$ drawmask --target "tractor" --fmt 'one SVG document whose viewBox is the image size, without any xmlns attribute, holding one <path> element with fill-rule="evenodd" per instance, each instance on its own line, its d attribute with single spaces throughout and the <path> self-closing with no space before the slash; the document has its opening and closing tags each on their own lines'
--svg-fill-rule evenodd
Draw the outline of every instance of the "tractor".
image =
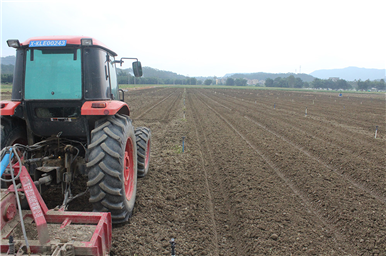
<svg viewBox="0 0 386 256">
<path fill-rule="evenodd" d="M 38 230 L 40 245 L 31 250 L 38 252 L 48 250 L 47 225 L 49 221 L 60 221 L 62 230 L 71 223 L 95 223 L 97 228 L 91 241 L 86 243 L 56 244 L 57 252 L 52 249 L 52 255 L 103 255 L 108 252 L 111 245 L 111 223 L 125 223 L 132 216 L 137 189 L 137 177 L 144 177 L 149 169 L 151 131 L 145 127 L 133 128 L 129 107 L 125 102 L 124 90 L 118 88 L 116 63 L 122 65 L 125 59 L 133 59 L 132 67 L 135 78 L 142 76 L 142 67 L 137 58 L 124 58 L 116 59 L 117 54 L 101 42 L 93 38 L 80 36 L 51 36 L 31 38 L 22 43 L 12 39 L 7 41 L 8 46 L 16 49 L 16 59 L 11 101 L 1 101 L 1 202 L 2 211 L 0 220 L 2 231 L 15 229 L 7 227 L 16 216 L 17 208 L 29 209 L 21 220 L 32 214 Z M 63 195 L 58 206 L 52 210 L 48 210 L 40 194 L 53 186 L 60 186 Z M 94 212 L 86 213 L 66 212 L 70 202 L 76 198 L 88 194 Z M 78 181 L 83 181 L 82 192 L 75 195 L 71 191 Z M 4 245 L 2 240 L 1 249 L 10 252 L 12 236 L 8 235 L 1 239 L 9 239 L 9 245 Z M 75 253 L 60 254 L 59 250 L 66 250 L 71 247 Z"/>
<path fill-rule="evenodd" d="M 117 54 L 101 42 L 93 38 L 78 36 L 51 36 L 31 38 L 22 43 L 17 40 L 7 40 L 8 47 L 16 48 L 16 59 L 11 101 L 1 101 L 1 149 L 12 148 L 11 153 L 27 171 L 40 193 L 55 185 L 61 186 L 63 195 L 57 208 L 66 211 L 71 201 L 78 197 L 90 193 L 89 201 L 92 205 L 94 212 L 111 212 L 112 223 L 125 223 L 133 213 L 137 188 L 137 177 L 144 177 L 149 170 L 151 131 L 145 127 L 133 128 L 129 107 L 124 101 L 124 91 L 118 87 L 116 69 L 116 63 L 122 65 L 125 59 L 133 59 L 132 67 L 135 78 L 142 76 L 142 67 L 137 58 L 124 58 L 116 59 Z M 75 196 L 72 192 L 74 182 L 83 177 L 85 190 Z M 11 183 L 11 175 L 8 167 L 2 176 L 1 189 L 6 189 Z M 2 150 L 2 159 L 7 152 Z M 23 191 L 20 199 L 23 203 Z"/>
<path fill-rule="evenodd" d="M 69 36 L 31 38 L 20 44 L 18 40 L 7 40 L 8 46 L 16 48 L 16 60 L 11 102 L 1 101 L 1 148 L 15 144 L 24 145 L 24 164 L 35 181 L 46 176 L 47 184 L 40 184 L 44 187 L 55 184 L 62 184 L 64 195 L 63 208 L 72 200 L 71 183 L 80 175 L 88 176 L 87 187 L 90 193 L 90 201 L 93 205 L 94 211 L 111 211 L 113 223 L 126 222 L 132 213 L 136 194 L 137 177 L 144 177 L 148 171 L 150 154 L 150 129 L 143 127 L 134 129 L 130 115 L 130 109 L 124 101 L 124 91 L 118 88 L 116 69 L 116 63 L 122 64 L 124 58 L 115 61 L 117 54 L 95 38 Z M 142 76 L 142 65 L 138 60 L 132 63 L 134 75 L 138 77 Z"/>
</svg>

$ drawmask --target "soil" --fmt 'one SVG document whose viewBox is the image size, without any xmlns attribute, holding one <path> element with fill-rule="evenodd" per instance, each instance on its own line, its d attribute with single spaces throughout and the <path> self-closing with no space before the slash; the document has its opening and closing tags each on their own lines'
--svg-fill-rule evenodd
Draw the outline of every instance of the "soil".
<svg viewBox="0 0 386 256">
<path fill-rule="evenodd" d="M 146 126 L 152 129 L 152 148 L 149 174 L 138 182 L 137 198 L 134 215 L 127 224 L 113 227 L 112 255 L 171 255 L 170 238 L 176 239 L 176 255 L 384 255 L 386 250 L 386 239 L 385 102 L 384 95 L 352 94 L 327 93 L 293 92 L 257 90 L 205 89 L 175 89 L 156 88 L 130 92 L 128 100 L 135 126 Z M 183 154 L 181 139 L 185 137 Z M 379 129 L 375 138 L 376 125 Z"/>
<path fill-rule="evenodd" d="M 51 242 L 58 243 L 66 243 L 72 241 L 82 241 L 89 242 L 91 239 L 96 227 L 95 225 L 88 225 L 70 224 L 63 228 L 61 228 L 61 223 L 58 224 L 48 223 L 47 227 L 50 239 Z M 36 225 L 32 218 L 26 217 L 24 221 L 27 238 L 33 240 L 38 240 L 38 233 L 36 229 Z M 19 223 L 15 228 L 10 235 L 14 237 L 15 240 L 24 240 L 22 229 Z"/>
<path fill-rule="evenodd" d="M 338 96 L 340 92 L 298 92 L 259 90 L 157 88 L 129 91 L 125 95 L 135 127 L 144 126 L 151 128 L 152 136 L 150 168 L 147 176 L 139 180 L 134 214 L 128 223 L 114 226 L 111 255 L 171 255 L 170 239 L 175 238 L 177 255 L 386 255 L 386 154 L 385 95 L 343 93 L 342 97 Z M 78 210 L 91 208 L 85 196 L 71 202 L 69 210 Z M 181 137 L 185 137 L 183 149 Z"/>
</svg>

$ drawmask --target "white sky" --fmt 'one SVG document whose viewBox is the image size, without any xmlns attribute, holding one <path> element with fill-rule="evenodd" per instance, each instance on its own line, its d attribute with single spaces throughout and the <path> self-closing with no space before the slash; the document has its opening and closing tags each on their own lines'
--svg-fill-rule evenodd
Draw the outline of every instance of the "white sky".
<svg viewBox="0 0 386 256">
<path fill-rule="evenodd" d="M 142 65 L 190 76 L 222 76 L 228 73 L 269 72 L 276 73 L 299 72 L 299 65 L 302 73 L 310 73 L 315 70 L 322 69 L 342 68 L 352 66 L 384 69 L 386 56 L 385 51 L 385 0 L 373 0 L 350 1 L 342 0 L 264 0 L 260 1 L 246 0 L 221 1 L 203 0 L 143 0 L 65 1 L 11 1 L 1 0 L 1 56 L 15 55 L 15 51 L 6 44 L 6 39 L 18 39 L 22 42 L 31 37 L 53 35 L 81 35 L 93 37 L 101 41 L 117 53 L 119 57 L 138 57 Z"/>
</svg>

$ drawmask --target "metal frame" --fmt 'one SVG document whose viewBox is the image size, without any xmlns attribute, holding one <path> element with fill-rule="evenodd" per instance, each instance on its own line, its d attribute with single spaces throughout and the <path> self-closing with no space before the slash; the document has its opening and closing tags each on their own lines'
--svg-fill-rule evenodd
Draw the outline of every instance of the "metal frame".
<svg viewBox="0 0 386 256">
<path fill-rule="evenodd" d="M 17 189 L 18 192 L 25 192 L 31 211 L 22 211 L 22 219 L 30 218 L 34 219 L 38 233 L 38 240 L 29 240 L 30 249 L 32 253 L 37 253 L 48 252 L 54 255 L 62 255 L 69 251 L 73 251 L 73 255 L 90 255 L 103 256 L 108 255 L 111 248 L 112 230 L 111 213 L 85 212 L 70 212 L 59 210 L 49 210 L 44 202 L 26 168 L 22 165 L 20 177 L 21 189 Z M 14 229 L 20 224 L 20 217 L 16 213 L 16 207 L 15 190 L 12 184 L 7 190 L 1 190 L 1 199 L 0 204 L 1 208 L 7 211 L 2 211 L 0 221 L 1 232 L 0 249 L 0 253 L 7 253 L 9 249 L 9 237 Z M 65 242 L 49 237 L 48 227 L 51 225 L 57 227 L 60 223 L 60 229 L 64 229 L 72 224 L 77 225 L 84 225 L 95 229 L 89 241 L 79 241 L 75 239 Z M 24 240 L 14 240 L 14 244 L 21 244 L 18 255 L 23 255 L 20 250 L 25 250 L 25 244 Z M 21 170 L 16 164 L 13 168 L 16 174 Z"/>
</svg>

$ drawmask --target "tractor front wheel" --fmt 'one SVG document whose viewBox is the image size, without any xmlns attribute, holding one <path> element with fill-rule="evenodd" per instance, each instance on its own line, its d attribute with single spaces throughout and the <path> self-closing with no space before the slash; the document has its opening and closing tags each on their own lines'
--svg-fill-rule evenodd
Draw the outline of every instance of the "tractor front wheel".
<svg viewBox="0 0 386 256">
<path fill-rule="evenodd" d="M 91 142 L 88 146 L 89 153 L 87 166 L 88 170 L 88 180 L 87 185 L 90 190 L 90 197 L 89 201 L 93 204 L 94 211 L 103 212 L 111 212 L 112 219 L 113 223 L 119 223 L 126 222 L 131 215 L 133 210 L 136 196 L 137 174 L 137 155 L 136 140 L 132 123 L 129 117 L 117 114 L 103 119 L 97 122 L 95 128 L 91 133 Z"/>
<path fill-rule="evenodd" d="M 1 117 L 1 150 L 5 147 L 10 146 L 16 144 L 21 144 L 26 145 L 27 143 L 27 139 L 26 128 L 25 124 L 21 121 L 7 117 Z"/>
<path fill-rule="evenodd" d="M 1 128 L 0 135 L 1 145 L 1 149 L 6 148 L 4 147 L 15 145 L 13 144 L 18 144 L 27 145 L 27 136 L 25 123 L 18 119 L 2 116 L 1 119 Z M 10 182 L 0 181 L 0 188 L 9 188 L 7 187 L 13 183 Z M 9 178 L 10 180 L 10 176 L 9 173 L 7 179 Z"/>
<path fill-rule="evenodd" d="M 138 173 L 138 177 L 142 178 L 143 177 L 147 175 L 149 167 L 150 156 L 151 134 L 150 129 L 145 127 L 139 127 L 135 129 L 136 143 L 137 147 L 137 151 Z"/>
</svg>

